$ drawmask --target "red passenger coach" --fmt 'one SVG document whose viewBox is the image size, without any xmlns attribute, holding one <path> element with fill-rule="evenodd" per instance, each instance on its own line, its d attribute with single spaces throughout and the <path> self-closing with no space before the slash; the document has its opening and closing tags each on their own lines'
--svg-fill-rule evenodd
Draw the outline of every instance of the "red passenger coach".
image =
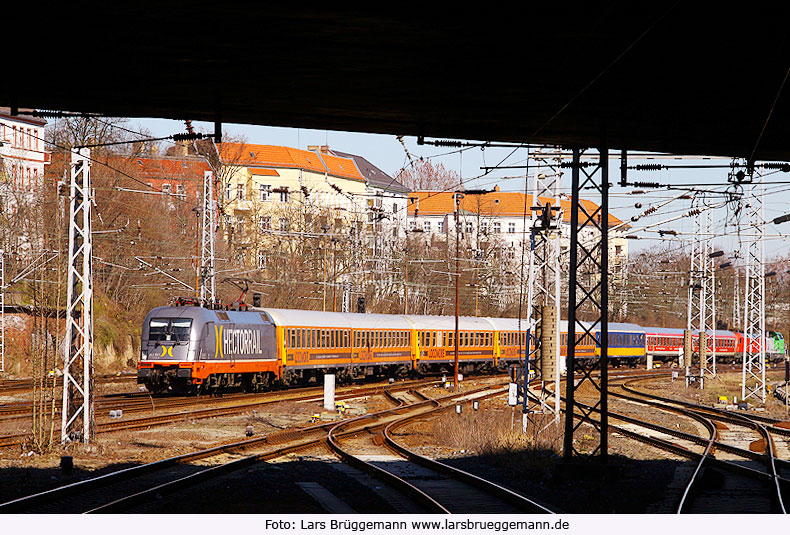
<svg viewBox="0 0 790 535">
<path fill-rule="evenodd" d="M 647 349 L 647 354 L 666 359 L 677 358 L 683 345 L 683 339 L 684 329 L 650 327 L 646 327 Z M 713 353 L 713 345 L 715 337 L 716 355 L 723 357 L 732 357 L 737 351 L 739 333 L 724 330 L 708 331 L 707 338 L 708 353 Z M 692 331 L 692 351 L 699 352 L 699 331 Z"/>
</svg>

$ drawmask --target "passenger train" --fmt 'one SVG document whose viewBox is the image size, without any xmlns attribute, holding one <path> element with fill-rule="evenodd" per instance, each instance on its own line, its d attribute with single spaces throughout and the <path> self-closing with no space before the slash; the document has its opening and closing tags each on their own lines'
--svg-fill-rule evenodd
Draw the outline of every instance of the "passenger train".
<svg viewBox="0 0 790 535">
<path fill-rule="evenodd" d="M 361 314 L 262 308 L 242 310 L 217 310 L 195 306 L 164 306 L 149 311 L 142 328 L 141 351 L 138 367 L 138 382 L 154 393 L 211 391 L 232 388 L 259 391 L 278 385 L 308 384 L 312 380 L 318 380 L 326 373 L 335 373 L 339 383 L 370 376 L 401 377 L 431 373 L 452 373 L 454 363 L 455 318 L 444 316 Z M 466 373 L 507 370 L 508 366 L 523 359 L 526 339 L 525 324 L 516 319 L 479 317 L 459 317 L 459 372 Z M 645 331 L 635 325 L 609 323 L 610 348 L 621 358 L 645 357 Z M 576 356 L 595 358 L 600 334 L 594 330 L 594 337 L 577 332 Z M 561 323 L 560 355 L 567 353 L 567 321 Z"/>
<path fill-rule="evenodd" d="M 363 314 L 246 307 L 240 310 L 222 310 L 177 304 L 155 308 L 149 312 L 142 327 L 141 350 L 138 366 L 138 382 L 154 393 L 174 392 L 191 393 L 240 388 L 249 391 L 261 391 L 277 386 L 299 385 L 321 380 L 324 373 L 334 373 L 340 383 L 367 377 L 402 377 L 432 373 L 452 373 L 454 360 L 455 317 L 445 316 Z M 525 322 L 509 318 L 459 317 L 459 371 L 464 374 L 507 370 L 509 366 L 523 359 L 527 334 Z M 683 329 L 644 328 L 630 323 L 608 323 L 608 354 L 612 363 L 635 362 L 649 354 L 659 358 L 676 358 L 683 341 Z M 600 331 L 584 323 L 589 335 L 577 326 L 576 358 L 597 358 L 600 354 Z M 716 331 L 715 343 L 718 357 L 734 356 L 743 350 L 744 336 L 730 331 Z M 567 356 L 568 321 L 560 321 L 560 357 Z M 708 335 L 708 345 L 712 350 L 713 337 Z"/>
</svg>

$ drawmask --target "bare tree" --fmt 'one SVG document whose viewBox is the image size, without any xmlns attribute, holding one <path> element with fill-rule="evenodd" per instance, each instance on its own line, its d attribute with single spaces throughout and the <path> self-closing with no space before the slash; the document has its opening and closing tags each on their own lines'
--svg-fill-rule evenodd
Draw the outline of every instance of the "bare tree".
<svg viewBox="0 0 790 535">
<path fill-rule="evenodd" d="M 414 191 L 424 191 L 428 190 L 437 191 L 454 191 L 460 189 L 462 185 L 460 175 L 454 171 L 446 168 L 443 164 L 434 164 L 429 160 L 420 158 L 399 172 L 397 178 L 400 183 Z"/>
</svg>

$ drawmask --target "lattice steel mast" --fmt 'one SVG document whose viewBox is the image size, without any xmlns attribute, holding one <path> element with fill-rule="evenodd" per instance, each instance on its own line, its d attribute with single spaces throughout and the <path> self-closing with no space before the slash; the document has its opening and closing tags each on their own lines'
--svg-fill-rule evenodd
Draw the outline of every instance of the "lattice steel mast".
<svg viewBox="0 0 790 535">
<path fill-rule="evenodd" d="M 90 441 L 93 436 L 93 325 L 92 245 L 91 224 L 91 204 L 90 153 L 89 149 L 72 150 L 71 167 L 67 304 L 63 377 L 63 393 L 61 443 L 65 443 L 71 440 Z"/>
<path fill-rule="evenodd" d="M 568 460 L 575 456 L 590 457 L 599 452 L 602 463 L 606 463 L 608 456 L 608 200 L 609 181 L 608 172 L 608 150 L 604 144 L 599 150 L 599 160 L 597 164 L 581 163 L 582 150 L 573 148 L 572 175 L 571 221 L 568 311 L 566 404 L 564 447 L 563 457 Z M 577 448 L 574 439 L 574 432 L 585 424 L 598 435 L 598 443 Z M 595 331 L 597 327 L 599 334 L 597 345 L 600 358 L 576 358 L 577 346 L 589 346 L 596 338 Z M 575 392 L 588 384 L 592 385 L 593 397 L 597 393 L 598 399 L 591 405 L 582 405 L 576 402 Z M 600 192 L 601 205 L 591 211 L 585 203 L 580 202 L 580 193 L 583 189 Z M 601 240 L 583 241 L 579 239 L 590 229 Z M 582 323 L 581 318 L 586 313 L 590 321 Z M 597 377 L 592 373 L 596 370 L 600 370 Z M 601 182 L 594 180 L 597 174 Z"/>
<path fill-rule="evenodd" d="M 204 171 L 202 223 L 200 278 L 200 301 L 203 306 L 214 304 L 216 300 L 215 271 L 215 242 L 214 238 L 216 226 L 216 208 L 213 193 L 213 173 L 209 171 Z"/>
<path fill-rule="evenodd" d="M 746 263 L 744 316 L 743 321 L 744 344 L 742 378 L 742 397 L 744 401 L 751 397 L 758 397 L 765 403 L 766 393 L 765 324 L 765 288 L 764 243 L 765 230 L 763 201 L 764 187 L 762 179 L 762 170 L 755 169 L 752 174 L 752 181 L 749 186 L 749 193 L 745 197 L 748 220 L 746 250 L 744 258 Z"/>
<path fill-rule="evenodd" d="M 715 281 L 715 262 L 712 256 L 713 252 L 711 230 L 711 219 L 710 210 L 705 210 L 705 198 L 702 194 L 695 196 L 692 202 L 696 232 L 700 239 L 692 242 L 688 297 L 687 330 L 698 330 L 699 350 L 699 362 L 700 378 L 706 375 L 716 376 L 716 338 L 715 334 L 716 320 Z M 691 355 L 684 355 L 686 366 L 690 365 Z M 710 345 L 712 350 L 707 350 Z"/>
<path fill-rule="evenodd" d="M 554 395 L 553 407 L 547 402 L 550 392 L 559 393 L 560 360 L 559 326 L 560 310 L 560 238 L 562 211 L 559 196 L 562 173 L 560 169 L 562 158 L 559 149 L 555 157 L 546 157 L 539 152 L 533 157 L 537 165 L 532 179 L 528 198 L 532 200 L 529 222 L 530 235 L 527 311 L 527 363 L 524 384 L 524 408 L 526 412 L 552 412 L 558 420 L 560 413 L 560 395 Z M 529 398 L 526 394 L 531 362 L 535 363 L 535 370 L 541 383 L 538 402 L 530 406 Z M 553 389 L 546 388 L 549 383 L 554 383 Z"/>
</svg>

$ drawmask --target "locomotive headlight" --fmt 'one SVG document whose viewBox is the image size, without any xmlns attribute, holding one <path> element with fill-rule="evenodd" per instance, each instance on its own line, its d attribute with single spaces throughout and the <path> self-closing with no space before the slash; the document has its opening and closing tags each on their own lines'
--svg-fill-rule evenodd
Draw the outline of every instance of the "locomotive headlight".
<svg viewBox="0 0 790 535">
<path fill-rule="evenodd" d="M 147 349 L 143 349 L 142 351 L 141 349 L 141 360 L 146 360 L 148 356 L 148 351 Z"/>
</svg>

